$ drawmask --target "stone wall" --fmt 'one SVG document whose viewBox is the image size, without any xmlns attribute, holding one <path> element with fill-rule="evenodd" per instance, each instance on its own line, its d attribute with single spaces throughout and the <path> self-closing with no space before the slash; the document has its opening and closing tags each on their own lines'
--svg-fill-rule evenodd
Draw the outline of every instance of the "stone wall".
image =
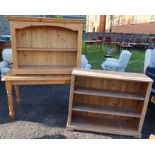
<svg viewBox="0 0 155 155">
<path fill-rule="evenodd" d="M 83 36 L 84 39 L 87 40 L 93 39 L 97 39 L 98 36 L 103 36 L 104 39 L 106 36 L 111 36 L 112 40 L 114 41 L 118 39 L 122 41 L 125 41 L 127 39 L 137 39 L 135 38 L 142 39 L 146 39 L 150 40 L 150 39 L 155 37 L 155 34 L 146 35 L 142 34 L 133 34 L 117 33 L 112 33 L 96 32 L 86 32 L 88 33 L 84 33 Z"/>
<path fill-rule="evenodd" d="M 7 20 L 5 16 L 0 15 L 0 35 L 3 34 L 9 34 L 10 32 L 9 22 Z"/>
</svg>

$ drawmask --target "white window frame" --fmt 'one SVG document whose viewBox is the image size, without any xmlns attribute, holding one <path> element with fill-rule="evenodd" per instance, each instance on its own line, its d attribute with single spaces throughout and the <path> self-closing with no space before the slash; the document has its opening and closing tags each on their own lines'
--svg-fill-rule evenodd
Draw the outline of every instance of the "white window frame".
<svg viewBox="0 0 155 155">
<path fill-rule="evenodd" d="M 95 23 L 98 22 L 98 17 L 99 16 L 95 15 Z"/>
<path fill-rule="evenodd" d="M 133 18 L 133 24 L 135 24 L 139 23 L 139 17 L 136 15 L 134 15 Z"/>
<path fill-rule="evenodd" d="M 152 15 L 151 18 L 151 22 L 155 22 L 155 15 Z"/>
<path fill-rule="evenodd" d="M 113 17 L 113 24 L 112 25 L 114 26 L 118 26 L 117 18 L 115 17 Z"/>
<path fill-rule="evenodd" d="M 123 25 L 123 16 L 120 16 L 119 19 L 119 25 Z"/>
</svg>

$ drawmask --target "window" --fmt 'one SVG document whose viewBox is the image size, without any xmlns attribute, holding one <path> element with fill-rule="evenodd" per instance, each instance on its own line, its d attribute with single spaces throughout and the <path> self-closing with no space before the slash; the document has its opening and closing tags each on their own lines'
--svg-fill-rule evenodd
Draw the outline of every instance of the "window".
<svg viewBox="0 0 155 155">
<path fill-rule="evenodd" d="M 123 25 L 123 16 L 119 16 L 119 25 Z"/>
<path fill-rule="evenodd" d="M 111 21 L 110 17 L 108 18 L 107 27 L 110 28 L 111 24 L 110 26 Z"/>
<path fill-rule="evenodd" d="M 97 22 L 97 20 L 98 16 L 96 14 L 95 16 L 95 22 Z"/>
<path fill-rule="evenodd" d="M 117 18 L 115 17 L 113 17 L 113 26 L 117 26 Z"/>
<path fill-rule="evenodd" d="M 133 18 L 133 24 L 140 22 L 139 21 L 139 17 L 134 15 Z"/>
<path fill-rule="evenodd" d="M 152 15 L 151 18 L 151 22 L 155 22 L 155 15 Z"/>
</svg>

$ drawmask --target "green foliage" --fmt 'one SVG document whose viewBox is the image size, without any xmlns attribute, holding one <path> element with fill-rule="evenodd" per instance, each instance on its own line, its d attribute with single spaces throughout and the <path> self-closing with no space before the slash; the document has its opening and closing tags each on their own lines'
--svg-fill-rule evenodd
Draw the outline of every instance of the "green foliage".
<svg viewBox="0 0 155 155">
<path fill-rule="evenodd" d="M 63 18 L 63 15 L 46 15 L 46 17 L 53 18 Z"/>
<path fill-rule="evenodd" d="M 63 15 L 55 15 L 54 18 L 63 18 Z"/>
</svg>

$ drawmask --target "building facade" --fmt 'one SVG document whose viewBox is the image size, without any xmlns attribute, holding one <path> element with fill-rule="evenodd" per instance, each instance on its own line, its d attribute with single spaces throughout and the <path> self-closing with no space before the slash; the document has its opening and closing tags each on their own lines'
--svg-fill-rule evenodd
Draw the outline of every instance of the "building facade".
<svg viewBox="0 0 155 155">
<path fill-rule="evenodd" d="M 105 32 L 105 28 L 106 16 L 104 15 L 88 15 L 86 18 L 86 32 Z"/>
<path fill-rule="evenodd" d="M 92 30 L 94 26 L 96 28 L 94 32 L 101 32 L 101 30 L 103 30 L 102 32 L 108 32 L 123 33 L 140 34 L 155 34 L 155 15 L 115 15 L 97 15 L 97 17 L 95 16 L 96 19 L 99 19 L 104 16 L 104 22 L 105 24 L 103 26 L 106 26 L 103 28 L 98 29 L 100 28 L 98 27 L 102 27 L 102 23 L 103 23 L 98 20 L 92 20 L 95 19 L 89 16 L 87 17 L 87 21 L 86 28 L 88 31 L 86 32 L 93 32 Z"/>
</svg>

